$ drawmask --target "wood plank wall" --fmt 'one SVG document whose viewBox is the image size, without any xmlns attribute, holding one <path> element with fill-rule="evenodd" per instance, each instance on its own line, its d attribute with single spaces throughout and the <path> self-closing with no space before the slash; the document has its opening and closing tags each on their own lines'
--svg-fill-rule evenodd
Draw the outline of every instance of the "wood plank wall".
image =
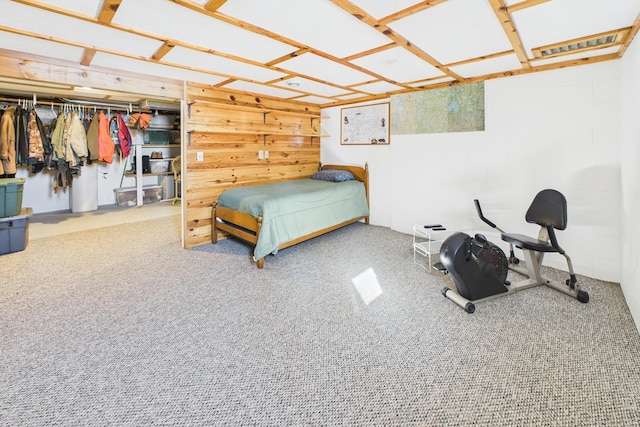
<svg viewBox="0 0 640 427">
<path fill-rule="evenodd" d="M 311 176 L 318 168 L 320 161 L 320 108 L 316 105 L 234 92 L 188 82 L 185 90 L 186 112 L 183 112 L 183 162 L 185 166 L 182 191 L 184 244 L 185 249 L 211 242 L 211 209 L 213 203 L 225 189 L 236 186 L 278 181 Z M 269 159 L 259 159 L 260 150 L 269 152 Z M 197 161 L 197 152 L 203 153 L 203 161 Z"/>
</svg>

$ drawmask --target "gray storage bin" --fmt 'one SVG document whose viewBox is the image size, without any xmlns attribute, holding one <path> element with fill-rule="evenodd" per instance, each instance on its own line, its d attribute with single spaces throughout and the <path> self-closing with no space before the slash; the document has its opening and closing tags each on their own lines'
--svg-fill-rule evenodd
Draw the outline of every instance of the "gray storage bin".
<svg viewBox="0 0 640 427">
<path fill-rule="evenodd" d="M 10 253 L 22 251 L 26 248 L 28 241 L 28 229 L 30 218 L 32 214 L 32 208 L 25 208 L 20 211 L 20 215 L 8 217 L 0 219 L 0 255 L 4 255 Z"/>
</svg>

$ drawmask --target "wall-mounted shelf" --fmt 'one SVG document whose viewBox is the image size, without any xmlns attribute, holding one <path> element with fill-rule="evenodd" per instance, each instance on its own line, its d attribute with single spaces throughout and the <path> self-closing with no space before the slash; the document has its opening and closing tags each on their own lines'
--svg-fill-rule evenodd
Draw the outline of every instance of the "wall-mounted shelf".
<svg viewBox="0 0 640 427">
<path fill-rule="evenodd" d="M 187 131 L 189 133 L 194 133 L 192 132 L 208 134 L 231 135 L 241 135 L 264 136 L 275 136 L 308 137 L 325 137 L 329 135 L 322 135 L 318 133 L 304 133 L 282 132 L 272 132 L 254 131 L 256 132 L 248 131 L 238 131 L 234 130 L 222 131 L 205 131 L 192 129 Z"/>
<path fill-rule="evenodd" d="M 263 124 L 267 125 L 267 116 L 271 113 L 306 119 L 309 119 L 309 124 L 303 127 L 314 129 L 314 121 L 327 117 L 322 116 L 318 113 L 305 112 L 299 111 L 290 111 L 275 109 L 270 109 L 259 106 L 240 105 L 221 102 L 193 99 L 186 101 L 190 109 L 193 104 L 202 104 L 216 108 L 227 110 L 243 111 L 259 113 L 263 114 Z M 208 130 L 206 124 L 198 124 L 189 126 L 186 131 L 190 138 L 191 134 L 195 132 L 212 135 L 246 135 L 259 136 L 263 137 L 263 142 L 266 146 L 266 139 L 273 136 L 278 137 L 300 137 L 311 138 L 312 145 L 314 138 L 329 137 L 319 132 L 274 132 L 269 129 L 261 128 L 254 130 L 238 130 L 230 128 L 226 128 L 223 130 Z"/>
<path fill-rule="evenodd" d="M 311 144 L 313 144 L 314 138 L 328 137 L 330 135 L 325 135 L 317 133 L 297 133 L 275 132 L 261 132 L 239 131 L 232 130 L 228 131 L 208 131 L 192 130 L 194 129 L 186 131 L 188 132 L 190 142 L 191 137 L 191 133 L 195 132 L 197 133 L 213 135 L 238 135 L 255 136 L 259 136 L 263 138 L 263 144 L 266 145 L 267 139 L 269 137 L 275 136 L 278 137 L 296 137 L 311 138 Z"/>
<path fill-rule="evenodd" d="M 137 144 L 145 148 L 169 148 L 180 147 L 180 144 Z"/>
<path fill-rule="evenodd" d="M 271 113 L 275 113 L 283 115 L 287 115 L 296 117 L 321 118 L 319 114 L 309 112 L 281 110 L 277 109 L 270 109 L 258 106 L 253 106 L 222 103 L 223 102 L 210 101 L 193 99 L 186 102 L 190 106 L 194 104 L 205 104 L 215 108 L 228 109 L 240 111 L 257 112 L 268 114 Z"/>
<path fill-rule="evenodd" d="M 150 177 L 157 176 L 172 175 L 174 171 L 168 171 L 166 172 L 155 172 L 143 173 L 139 175 L 135 172 L 125 172 L 125 177 Z"/>
</svg>

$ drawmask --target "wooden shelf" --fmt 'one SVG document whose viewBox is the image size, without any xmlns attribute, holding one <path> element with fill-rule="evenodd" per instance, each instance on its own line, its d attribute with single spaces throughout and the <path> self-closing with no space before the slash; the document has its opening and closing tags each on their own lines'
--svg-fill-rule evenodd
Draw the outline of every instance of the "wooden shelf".
<svg viewBox="0 0 640 427">
<path fill-rule="evenodd" d="M 216 134 L 223 135 L 244 135 L 267 136 L 280 136 L 303 137 L 325 137 L 330 136 L 317 133 L 302 133 L 280 132 L 262 132 L 240 131 L 215 131 L 193 130 L 189 130 L 188 133 Z"/>
<path fill-rule="evenodd" d="M 174 148 L 179 147 L 182 145 L 180 144 L 136 144 L 136 146 L 139 146 L 143 148 Z"/>
<path fill-rule="evenodd" d="M 273 113 L 298 117 L 311 118 L 321 118 L 320 114 L 309 112 L 299 112 L 265 108 L 256 106 L 246 106 L 234 104 L 227 104 L 219 102 L 193 99 L 191 100 L 187 100 L 187 105 L 198 104 L 203 104 L 210 105 L 217 108 L 241 111 L 258 112 L 266 114 Z"/>
<path fill-rule="evenodd" d="M 157 176 L 172 175 L 174 171 L 168 171 L 166 172 L 145 173 L 141 174 L 141 177 L 148 177 Z M 130 172 L 125 172 L 125 177 L 137 177 L 137 174 L 134 172 L 128 171 Z"/>
</svg>

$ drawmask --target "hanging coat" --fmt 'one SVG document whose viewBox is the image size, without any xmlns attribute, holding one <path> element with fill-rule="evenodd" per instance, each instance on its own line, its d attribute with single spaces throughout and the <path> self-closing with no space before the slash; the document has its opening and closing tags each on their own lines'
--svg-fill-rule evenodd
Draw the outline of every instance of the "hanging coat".
<svg viewBox="0 0 640 427">
<path fill-rule="evenodd" d="M 15 108 L 13 107 L 8 107 L 3 113 L 0 119 L 0 176 L 4 176 L 15 175 L 17 170 L 16 163 L 15 137 L 16 137 L 14 120 Z"/>
<path fill-rule="evenodd" d="M 29 113 L 28 130 L 28 136 L 29 152 L 28 163 L 34 165 L 39 163 L 44 165 L 44 145 L 43 140 L 47 136 L 41 134 L 37 116 L 35 109 L 31 109 Z"/>
<path fill-rule="evenodd" d="M 23 165 L 27 164 L 29 156 L 28 135 L 28 110 L 19 106 L 16 109 L 14 121 L 16 137 L 17 163 Z"/>
<path fill-rule="evenodd" d="M 32 165 L 32 172 L 36 173 L 40 171 L 45 167 L 51 169 L 51 165 L 52 149 L 51 142 L 42 122 L 34 107 L 29 113 L 29 121 L 28 125 L 29 133 L 29 154 L 28 163 Z M 34 152 L 39 152 L 41 148 L 42 152 L 42 156 L 38 155 L 34 155 Z"/>
<path fill-rule="evenodd" d="M 94 161 L 98 160 L 99 156 L 98 142 L 99 136 L 99 115 L 94 113 L 91 119 L 87 128 L 87 138 L 88 160 L 88 164 L 90 164 Z"/>
<path fill-rule="evenodd" d="M 123 157 L 127 158 L 130 154 L 131 150 L 133 144 L 132 137 L 126 124 L 124 120 L 120 116 L 119 127 L 119 135 L 120 145 L 122 149 Z"/>
<path fill-rule="evenodd" d="M 48 131 L 43 124 L 39 116 L 36 113 L 35 117 L 36 125 L 38 129 L 43 145 L 44 153 L 44 167 L 51 169 L 55 167 L 52 161 L 53 155 L 53 149 Z"/>
<path fill-rule="evenodd" d="M 61 112 L 56 119 L 54 129 L 51 136 L 51 142 L 53 149 L 53 159 L 56 163 L 65 161 L 64 131 L 65 127 L 65 116 Z"/>
<path fill-rule="evenodd" d="M 109 120 L 106 115 L 101 111 L 99 115 L 98 136 L 98 161 L 102 161 L 110 164 L 113 162 L 113 158 L 115 151 L 115 144 L 110 135 L 109 124 Z"/>
<path fill-rule="evenodd" d="M 126 158 L 130 155 L 132 144 L 132 138 L 130 133 L 123 118 L 120 113 L 117 113 L 115 117 L 111 120 L 113 124 L 115 120 L 115 126 L 114 126 L 119 148 L 120 150 L 122 160 Z"/>
<path fill-rule="evenodd" d="M 68 114 L 65 121 L 64 134 L 63 138 L 65 149 L 65 160 L 73 167 L 80 165 L 85 161 L 88 154 L 87 147 L 86 134 L 82 122 L 79 117 L 78 112 L 75 110 Z"/>
</svg>

